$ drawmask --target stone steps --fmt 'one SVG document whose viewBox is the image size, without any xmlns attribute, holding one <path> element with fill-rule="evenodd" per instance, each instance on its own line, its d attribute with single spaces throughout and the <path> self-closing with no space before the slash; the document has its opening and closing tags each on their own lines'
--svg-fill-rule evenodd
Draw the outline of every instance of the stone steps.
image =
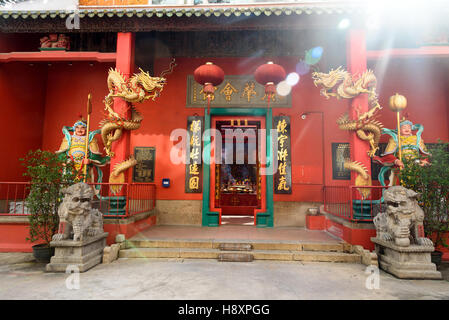
<svg viewBox="0 0 449 320">
<path fill-rule="evenodd" d="M 303 243 L 282 241 L 278 242 L 264 241 L 253 241 L 205 240 L 172 240 L 157 239 L 153 240 L 126 240 L 119 253 L 119 258 L 172 258 L 195 259 L 217 259 L 220 261 L 227 261 L 246 262 L 257 260 L 298 261 L 321 262 L 336 262 L 361 263 L 361 254 L 353 253 L 351 246 L 345 243 Z"/>
<path fill-rule="evenodd" d="M 327 262 L 352 262 L 356 263 L 361 261 L 360 255 L 351 253 L 337 252 L 307 251 L 295 251 L 273 250 L 253 250 L 246 253 L 252 255 L 254 260 L 267 260 L 290 261 L 304 261 Z M 243 251 L 221 251 L 217 249 L 180 248 L 135 248 L 131 249 L 120 250 L 119 258 L 173 258 L 196 259 L 218 259 L 220 255 L 225 254 L 241 255 Z"/>
<path fill-rule="evenodd" d="M 153 240 L 125 240 L 125 249 L 134 248 L 196 248 L 219 249 L 221 244 L 250 244 L 253 250 L 283 250 L 306 251 L 321 251 L 344 252 L 348 252 L 351 250 L 350 245 L 343 243 L 306 243 L 282 241 L 275 242 L 273 241 L 257 241 L 253 240 L 251 241 L 241 240 L 237 241 L 221 240 L 160 240 L 157 239 Z"/>
</svg>

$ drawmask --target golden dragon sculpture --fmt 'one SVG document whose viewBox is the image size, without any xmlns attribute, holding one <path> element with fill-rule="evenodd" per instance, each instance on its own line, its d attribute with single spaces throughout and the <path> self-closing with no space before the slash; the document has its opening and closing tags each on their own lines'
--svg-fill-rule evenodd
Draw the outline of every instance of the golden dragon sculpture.
<svg viewBox="0 0 449 320">
<path fill-rule="evenodd" d="M 344 114 L 339 118 L 337 120 L 338 127 L 343 130 L 356 131 L 357 136 L 362 140 L 368 141 L 370 145 L 370 149 L 368 152 L 368 157 L 373 157 L 379 148 L 378 146 L 380 139 L 383 126 L 379 121 L 375 120 L 374 116 L 377 111 L 380 110 L 380 106 L 377 106 L 366 112 L 361 115 L 358 112 L 358 117 L 354 120 L 350 120 L 347 113 Z"/>
<path fill-rule="evenodd" d="M 174 60 L 170 64 L 169 69 L 162 72 L 161 77 L 153 77 L 148 73 L 139 68 L 140 72 L 127 79 L 119 70 L 110 68 L 107 80 L 109 92 L 103 101 L 107 112 L 107 117 L 100 122 L 101 134 L 106 154 L 111 157 L 115 157 L 112 151 L 112 143 L 120 139 L 124 130 L 136 130 L 140 128 L 143 118 L 132 103 L 141 103 L 150 99 L 155 100 L 161 93 L 166 83 L 165 75 L 172 72 L 175 65 Z M 136 165 L 137 162 L 132 155 L 130 158 L 117 164 L 111 171 L 109 183 L 121 183 L 125 181 L 124 176 L 124 172 L 128 169 Z M 131 117 L 129 120 L 112 109 L 114 98 L 120 98 L 127 102 L 131 103 L 130 107 L 131 113 Z M 121 188 L 113 188 L 113 192 L 118 192 Z"/>
<path fill-rule="evenodd" d="M 370 109 L 362 114 L 357 110 L 357 119 L 350 119 L 347 113 L 341 116 L 337 121 L 339 128 L 343 130 L 355 131 L 357 135 L 361 140 L 368 141 L 370 148 L 368 155 L 373 158 L 379 148 L 378 145 L 380 139 L 383 126 L 379 121 L 375 120 L 376 113 L 383 108 L 378 104 L 378 97 L 376 91 L 377 80 L 372 70 L 368 70 L 359 76 L 355 77 L 345 70 L 340 67 L 327 73 L 316 72 L 312 73 L 315 86 L 321 86 L 320 94 L 328 99 L 332 96 L 338 99 L 349 99 L 354 98 L 361 94 L 368 93 L 368 102 Z M 355 181 L 357 186 L 371 186 L 371 177 L 366 168 L 359 162 L 349 161 L 344 163 L 345 168 L 358 173 Z M 371 191 L 367 188 L 360 188 L 359 191 L 363 198 L 367 198 Z"/>
<path fill-rule="evenodd" d="M 367 169 L 362 163 L 355 161 L 345 161 L 344 166 L 344 168 L 353 171 L 354 171 L 359 174 L 358 175 L 355 180 L 355 185 L 360 187 L 365 186 L 371 186 L 372 184 L 372 180 L 370 174 L 369 174 Z M 359 192 L 362 197 L 362 199 L 366 199 L 370 196 L 371 192 L 372 191 L 368 188 L 357 188 Z"/>
<path fill-rule="evenodd" d="M 312 76 L 315 86 L 323 86 L 319 93 L 328 99 L 332 96 L 338 99 L 344 98 L 349 99 L 353 98 L 363 93 L 367 93 L 370 107 L 375 107 L 378 103 L 376 91 L 377 80 L 372 70 L 368 70 L 358 77 L 355 77 L 345 70 L 340 67 L 334 70 L 332 69 L 329 73 L 313 72 Z"/>
</svg>

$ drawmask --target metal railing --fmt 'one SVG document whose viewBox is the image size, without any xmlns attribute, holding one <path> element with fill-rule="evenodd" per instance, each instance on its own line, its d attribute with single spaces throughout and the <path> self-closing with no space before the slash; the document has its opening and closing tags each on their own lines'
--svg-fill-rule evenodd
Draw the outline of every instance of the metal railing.
<svg viewBox="0 0 449 320">
<path fill-rule="evenodd" d="M 389 187 L 387 186 L 365 186 L 361 187 L 357 186 L 324 186 L 324 211 L 335 216 L 351 221 L 358 222 L 372 222 L 374 217 L 380 212 L 384 211 L 383 196 L 383 191 Z M 368 195 L 364 199 L 363 194 Z"/>
<path fill-rule="evenodd" d="M 155 208 L 156 200 L 156 185 L 147 183 L 125 183 L 121 184 L 99 183 L 89 183 L 95 190 L 95 195 L 93 201 L 93 207 L 98 209 L 102 212 L 104 217 L 119 218 L 126 218 L 141 213 L 150 211 Z M 25 201 L 29 193 L 30 186 L 30 182 L 0 182 L 0 216 L 26 216 L 31 214 L 26 206 Z"/>
<path fill-rule="evenodd" d="M 25 200 L 29 193 L 30 182 L 0 182 L 0 216 L 12 215 L 16 216 L 20 216 L 29 215 L 29 212 L 25 205 Z"/>
</svg>

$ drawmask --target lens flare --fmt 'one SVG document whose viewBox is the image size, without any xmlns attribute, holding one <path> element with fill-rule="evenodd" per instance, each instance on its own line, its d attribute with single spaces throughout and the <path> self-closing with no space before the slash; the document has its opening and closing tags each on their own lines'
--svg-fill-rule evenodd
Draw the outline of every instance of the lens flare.
<svg viewBox="0 0 449 320">
<path fill-rule="evenodd" d="M 323 52 L 323 48 L 321 47 L 316 47 L 306 51 L 305 60 L 306 63 L 310 65 L 313 65 L 319 62 L 321 58 Z"/>
<path fill-rule="evenodd" d="M 301 76 L 306 74 L 310 71 L 310 67 L 306 62 L 301 60 L 296 66 L 296 72 Z"/>
<path fill-rule="evenodd" d="M 323 48 L 319 46 L 314 48 L 311 51 L 311 55 L 313 58 L 317 58 L 317 59 L 321 58 L 323 52 Z"/>
<path fill-rule="evenodd" d="M 340 29 L 347 29 L 351 24 L 350 20 L 346 18 L 343 19 L 339 22 L 338 27 Z"/>
<path fill-rule="evenodd" d="M 380 27 L 380 21 L 379 16 L 375 15 L 370 15 L 366 20 L 366 27 L 370 30 L 378 30 Z"/>
<path fill-rule="evenodd" d="M 291 87 L 286 81 L 282 81 L 277 85 L 276 90 L 278 94 L 278 95 L 283 96 L 287 96 L 291 91 Z"/>
<path fill-rule="evenodd" d="M 289 76 L 286 77 L 286 81 L 288 85 L 292 86 L 296 85 L 299 81 L 300 80 L 300 76 L 295 72 L 293 72 L 287 75 Z"/>
</svg>

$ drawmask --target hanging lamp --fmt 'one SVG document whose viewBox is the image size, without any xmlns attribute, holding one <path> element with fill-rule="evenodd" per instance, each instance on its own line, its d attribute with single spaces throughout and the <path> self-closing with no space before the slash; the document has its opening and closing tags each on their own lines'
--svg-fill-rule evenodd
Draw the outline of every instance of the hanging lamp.
<svg viewBox="0 0 449 320">
<path fill-rule="evenodd" d="M 286 77 L 286 73 L 283 67 L 270 61 L 262 65 L 257 68 L 254 74 L 255 79 L 257 82 L 265 87 L 265 93 L 268 98 L 268 109 L 270 106 L 270 101 L 276 92 L 276 86 L 279 82 L 283 81 Z"/>
<path fill-rule="evenodd" d="M 224 72 L 219 66 L 215 65 L 211 62 L 207 62 L 207 63 L 197 68 L 194 72 L 194 77 L 195 81 L 203 86 L 203 91 L 206 95 L 208 104 L 207 110 L 209 114 L 210 108 L 210 102 L 215 90 L 215 87 L 219 85 L 223 82 L 224 78 Z"/>
</svg>

